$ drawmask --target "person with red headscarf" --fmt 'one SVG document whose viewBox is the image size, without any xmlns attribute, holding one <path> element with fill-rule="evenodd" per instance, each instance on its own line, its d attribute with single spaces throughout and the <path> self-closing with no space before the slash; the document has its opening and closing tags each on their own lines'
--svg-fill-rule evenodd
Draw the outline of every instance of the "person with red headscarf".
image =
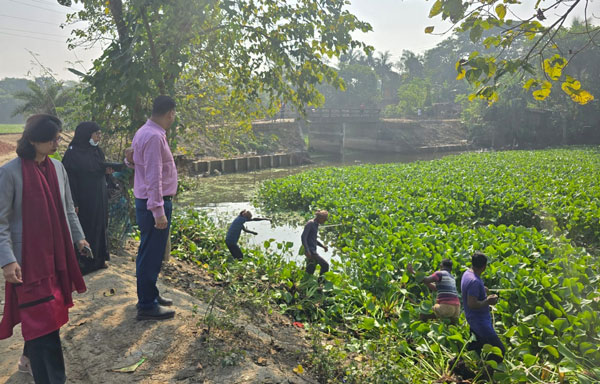
<svg viewBox="0 0 600 384">
<path fill-rule="evenodd" d="M 77 263 L 74 246 L 74 242 L 81 252 L 88 245 L 74 209 L 66 170 L 60 162 L 48 157 L 58 149 L 62 122 L 52 115 L 40 114 L 29 117 L 26 122 L 24 132 L 17 145 L 17 158 L 0 167 L 0 261 L 5 281 L 5 302 L 3 315 L 0 325 L 0 340 L 12 336 L 14 326 L 20 323 L 25 345 L 20 364 L 29 364 L 36 383 L 63 384 L 66 380 L 64 361 L 59 333 L 60 328 L 68 322 L 68 309 L 73 306 L 72 291 L 85 292 L 86 287 Z"/>
</svg>

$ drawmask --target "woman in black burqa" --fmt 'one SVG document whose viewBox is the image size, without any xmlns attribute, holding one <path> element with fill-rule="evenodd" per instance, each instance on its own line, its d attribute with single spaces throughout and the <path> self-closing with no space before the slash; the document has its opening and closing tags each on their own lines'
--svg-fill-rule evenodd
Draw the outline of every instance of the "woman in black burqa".
<svg viewBox="0 0 600 384">
<path fill-rule="evenodd" d="M 107 184 L 108 178 L 112 170 L 106 167 L 105 156 L 102 150 L 98 145 L 100 140 L 100 126 L 94 122 L 82 122 L 76 128 L 75 135 L 63 157 L 63 162 L 68 174 L 74 203 L 81 225 L 92 250 L 93 258 L 77 254 L 82 274 L 86 274 L 102 268 L 106 268 L 109 257 L 107 234 L 108 216 L 108 205 Z"/>
</svg>

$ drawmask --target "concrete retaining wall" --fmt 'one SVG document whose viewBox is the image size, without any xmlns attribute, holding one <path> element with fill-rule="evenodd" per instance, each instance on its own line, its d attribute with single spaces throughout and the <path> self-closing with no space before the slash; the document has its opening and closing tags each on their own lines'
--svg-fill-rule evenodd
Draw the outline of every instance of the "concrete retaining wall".
<svg viewBox="0 0 600 384">
<path fill-rule="evenodd" d="M 292 153 L 267 155 L 244 157 L 229 159 L 205 160 L 198 160 L 184 165 L 183 161 L 178 164 L 178 167 L 186 168 L 191 175 L 198 175 L 202 174 L 209 175 L 224 173 L 230 173 L 241 172 L 279 167 L 302 165 L 310 163 L 309 155 L 305 152 L 294 152 Z"/>
</svg>

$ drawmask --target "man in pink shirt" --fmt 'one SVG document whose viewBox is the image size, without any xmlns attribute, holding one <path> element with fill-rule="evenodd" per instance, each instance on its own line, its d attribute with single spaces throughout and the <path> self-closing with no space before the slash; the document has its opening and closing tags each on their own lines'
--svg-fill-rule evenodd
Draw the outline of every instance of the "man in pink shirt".
<svg viewBox="0 0 600 384">
<path fill-rule="evenodd" d="M 172 305 L 172 300 L 160 297 L 156 284 L 161 267 L 169 234 L 172 208 L 172 198 L 177 190 L 177 170 L 167 141 L 166 132 L 175 121 L 175 100 L 167 96 L 159 96 L 154 101 L 152 115 L 142 127 L 137 130 L 132 142 L 134 171 L 134 191 L 137 223 L 140 231 L 140 243 L 136 260 L 136 268 L 138 303 L 137 320 L 160 320 L 174 317 L 175 311 L 164 307 Z"/>
</svg>

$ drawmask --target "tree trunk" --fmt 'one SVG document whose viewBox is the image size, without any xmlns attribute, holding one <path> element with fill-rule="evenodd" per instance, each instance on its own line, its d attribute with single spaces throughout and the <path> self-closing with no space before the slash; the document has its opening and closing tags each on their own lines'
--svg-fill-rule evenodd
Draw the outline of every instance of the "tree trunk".
<svg viewBox="0 0 600 384">
<path fill-rule="evenodd" d="M 153 36 L 148 20 L 146 9 L 146 7 L 142 7 L 141 12 L 142 17 L 147 35 L 153 64 L 156 68 L 160 68 L 160 63 L 159 58 L 157 54 L 154 42 Z M 157 79 L 158 81 L 157 85 L 159 89 L 159 93 L 162 95 L 166 95 L 166 90 L 164 80 L 161 76 L 161 78 Z"/>
<path fill-rule="evenodd" d="M 109 8 L 117 29 L 120 45 L 121 43 L 121 49 L 125 50 L 128 44 L 129 40 L 129 35 L 127 27 L 123 19 L 123 7 L 122 0 L 109 0 Z"/>
</svg>

